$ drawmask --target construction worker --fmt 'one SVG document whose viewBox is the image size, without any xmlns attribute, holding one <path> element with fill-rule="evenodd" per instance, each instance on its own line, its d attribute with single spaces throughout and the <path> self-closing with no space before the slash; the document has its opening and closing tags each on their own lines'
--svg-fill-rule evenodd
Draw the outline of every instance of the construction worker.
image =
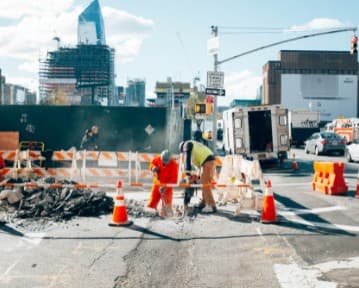
<svg viewBox="0 0 359 288">
<path fill-rule="evenodd" d="M 183 152 L 185 156 L 184 160 L 187 182 L 191 184 L 191 163 L 200 171 L 200 178 L 201 184 L 207 185 L 212 183 L 214 179 L 216 163 L 214 154 L 208 147 L 201 143 L 191 140 L 180 142 L 179 148 L 180 152 Z M 217 210 L 216 204 L 212 193 L 212 189 L 209 185 L 202 188 L 202 199 L 197 207 L 201 209 L 203 213 L 215 213 Z"/>
<path fill-rule="evenodd" d="M 158 203 L 162 198 L 162 208 L 168 208 L 167 211 L 172 208 L 173 188 L 156 185 L 157 183 L 166 184 L 172 183 L 173 184 L 177 183 L 178 173 L 178 165 L 175 159 L 172 158 L 171 154 L 168 150 L 164 150 L 161 154 L 154 157 L 150 163 L 149 167 L 153 174 L 154 178 L 154 184 L 152 188 L 147 206 L 148 208 L 157 209 Z"/>
<path fill-rule="evenodd" d="M 98 150 L 97 141 L 99 129 L 98 126 L 95 125 L 90 128 L 92 129 L 87 129 L 85 132 L 85 134 L 82 139 L 80 147 L 81 150 Z"/>
</svg>

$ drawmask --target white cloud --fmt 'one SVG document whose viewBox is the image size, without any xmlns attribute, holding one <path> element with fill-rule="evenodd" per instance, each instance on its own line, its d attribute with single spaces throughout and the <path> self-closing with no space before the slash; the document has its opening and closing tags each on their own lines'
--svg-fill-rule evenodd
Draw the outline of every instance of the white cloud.
<svg viewBox="0 0 359 288">
<path fill-rule="evenodd" d="M 63 6 L 54 4 L 52 9 L 41 15 L 37 11 L 32 14 L 28 14 L 36 10 L 33 6 L 30 10 L 28 6 L 18 10 L 25 11 L 15 24 L 0 27 L 0 56 L 29 61 L 37 61 L 41 50 L 45 48 L 46 49 L 52 46 L 52 39 L 56 34 L 63 40 L 68 43 L 76 44 L 76 30 L 77 16 L 80 11 L 78 7 L 70 12 L 58 10 L 54 8 L 56 7 L 59 9 Z"/>
<path fill-rule="evenodd" d="M 154 24 L 152 20 L 147 19 L 130 14 L 126 12 L 109 7 L 105 7 L 102 9 L 105 23 L 107 41 L 108 45 L 115 48 L 120 62 L 124 63 L 132 61 L 139 52 L 144 40 L 153 32 Z"/>
<path fill-rule="evenodd" d="M 243 71 L 239 72 L 226 73 L 224 79 L 224 86 L 226 90 L 226 97 L 218 97 L 220 105 L 229 105 L 230 102 L 235 99 L 255 99 L 257 94 L 257 90 L 262 83 L 262 77 L 254 75 L 248 70 Z"/>
<path fill-rule="evenodd" d="M 22 71 L 33 73 L 37 73 L 39 70 L 39 62 L 37 61 L 33 61 L 31 62 L 25 62 L 19 65 L 18 68 L 21 72 Z"/>
<path fill-rule="evenodd" d="M 19 71 L 33 72 L 36 80 L 38 71 L 35 63 L 38 62 L 40 56 L 46 55 L 46 51 L 51 50 L 55 47 L 54 36 L 58 36 L 61 40 L 61 45 L 70 46 L 74 47 L 77 43 L 77 23 L 78 15 L 83 11 L 84 7 L 76 6 L 74 0 L 49 1 L 47 0 L 25 1 L 21 0 L 0 0 L 0 19 L 10 19 L 9 24 L 0 27 L 0 57 L 7 58 L 9 62 L 13 59 L 25 61 L 18 66 Z M 142 17 L 136 16 L 120 10 L 109 7 L 102 7 L 106 31 L 107 42 L 109 46 L 116 49 L 116 63 L 132 61 L 139 53 L 144 40 L 152 33 L 154 25 L 153 21 Z M 8 75 L 3 71 L 7 79 L 16 79 Z M 18 81 L 25 78 L 17 77 Z"/>
<path fill-rule="evenodd" d="M 293 25 L 288 29 L 284 31 L 289 32 L 303 32 L 312 30 L 323 29 L 332 29 L 346 26 L 348 25 L 344 23 L 337 19 L 325 18 L 315 18 L 307 23 L 300 25 Z"/>
<path fill-rule="evenodd" d="M 74 0 L 49 1 L 47 0 L 25 1 L 21 0 L 2 0 L 0 3 L 0 18 L 13 19 L 19 19 L 24 16 L 40 16 L 45 14 L 54 15 L 58 14 L 62 11 L 65 11 L 70 8 L 73 4 Z"/>
</svg>

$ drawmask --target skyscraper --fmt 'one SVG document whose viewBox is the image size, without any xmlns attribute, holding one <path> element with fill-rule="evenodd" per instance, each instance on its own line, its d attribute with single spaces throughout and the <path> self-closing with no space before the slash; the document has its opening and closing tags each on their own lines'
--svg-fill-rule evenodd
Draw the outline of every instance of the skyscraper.
<svg viewBox="0 0 359 288">
<path fill-rule="evenodd" d="M 145 80 L 143 79 L 134 79 L 132 80 L 128 80 L 127 83 L 126 93 L 125 100 L 125 105 L 128 106 L 133 106 L 144 107 L 145 105 Z"/>
<path fill-rule="evenodd" d="M 78 17 L 78 44 L 93 44 L 106 45 L 105 32 L 104 23 L 100 5 L 98 0 L 94 0 Z"/>
<path fill-rule="evenodd" d="M 72 48 L 59 46 L 57 50 L 48 52 L 45 60 L 40 58 L 40 94 L 41 102 L 45 104 L 59 104 L 64 105 L 68 104 L 101 105 L 115 106 L 119 105 L 118 93 L 115 84 L 114 62 L 115 50 L 106 45 L 105 41 L 104 24 L 100 6 L 98 0 L 94 0 L 78 17 L 78 43 L 76 47 Z"/>
</svg>

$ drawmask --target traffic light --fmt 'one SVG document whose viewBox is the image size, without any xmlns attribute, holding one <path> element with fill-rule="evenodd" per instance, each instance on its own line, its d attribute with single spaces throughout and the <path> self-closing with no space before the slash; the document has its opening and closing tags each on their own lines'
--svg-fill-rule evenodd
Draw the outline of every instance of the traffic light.
<svg viewBox="0 0 359 288">
<path fill-rule="evenodd" d="M 202 114 L 209 115 L 213 113 L 213 104 L 211 103 L 196 103 L 195 106 L 195 113 L 198 114 Z"/>
<path fill-rule="evenodd" d="M 195 113 L 202 114 L 206 114 L 206 103 L 199 103 L 195 104 Z"/>
<path fill-rule="evenodd" d="M 206 103 L 206 114 L 209 115 L 213 113 L 213 104 L 211 103 Z"/>
<path fill-rule="evenodd" d="M 357 47 L 358 37 L 355 35 L 353 35 L 351 39 L 351 43 L 350 52 L 352 54 L 357 54 Z"/>
</svg>

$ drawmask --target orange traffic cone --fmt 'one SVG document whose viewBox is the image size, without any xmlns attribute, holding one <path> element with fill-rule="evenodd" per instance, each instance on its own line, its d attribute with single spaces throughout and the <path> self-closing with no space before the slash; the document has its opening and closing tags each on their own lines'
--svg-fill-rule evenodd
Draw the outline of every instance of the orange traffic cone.
<svg viewBox="0 0 359 288">
<path fill-rule="evenodd" d="M 125 204 L 125 200 L 124 196 L 121 191 L 122 186 L 122 182 L 118 181 L 116 190 L 116 194 L 113 212 L 112 218 L 112 222 L 108 224 L 110 225 L 108 226 L 129 226 L 133 224 L 133 221 L 129 221 L 128 219 L 127 210 Z"/>
<path fill-rule="evenodd" d="M 271 190 L 272 185 L 270 180 L 268 180 L 263 201 L 262 211 L 261 222 L 264 223 L 270 223 L 277 222 L 277 219 L 275 205 L 274 196 Z"/>
<path fill-rule="evenodd" d="M 295 158 L 295 153 L 293 153 L 293 154 L 292 169 L 295 170 L 299 169 L 298 168 L 298 165 Z"/>
</svg>

